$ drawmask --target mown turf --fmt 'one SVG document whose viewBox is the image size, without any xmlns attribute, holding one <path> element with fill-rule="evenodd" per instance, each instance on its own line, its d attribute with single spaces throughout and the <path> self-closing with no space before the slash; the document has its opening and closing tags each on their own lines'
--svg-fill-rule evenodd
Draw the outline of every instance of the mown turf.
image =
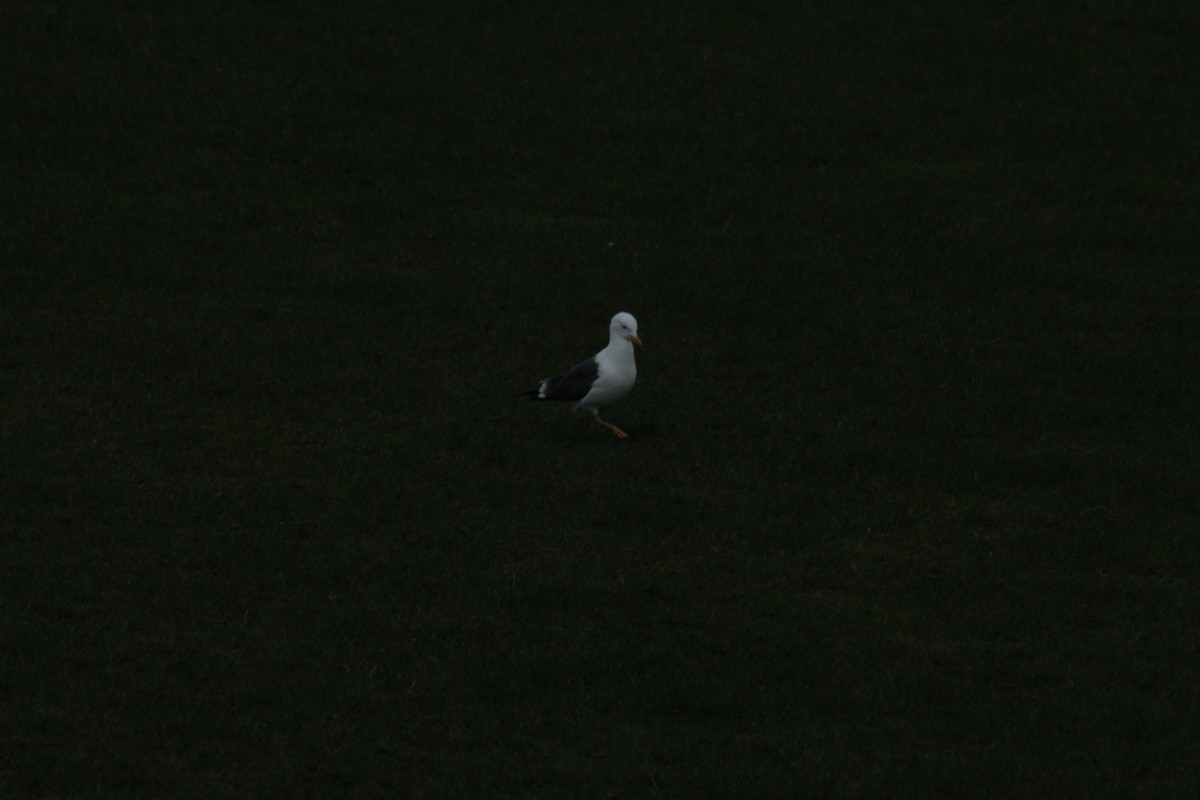
<svg viewBox="0 0 1200 800">
<path fill-rule="evenodd" d="M 1200 709 L 1198 429 L 1200 14 L 1180 3 L 928 3 L 570 4 L 125 4 L 97 9 L 18 1 L 0 10 L 0 502 L 0 789 L 6 797 L 1182 797 L 1196 794 Z M 637 390 L 610 417 L 634 436 L 623 443 L 563 409 L 520 403 L 512 394 L 599 347 L 615 310 L 638 314 L 644 339 Z"/>
</svg>

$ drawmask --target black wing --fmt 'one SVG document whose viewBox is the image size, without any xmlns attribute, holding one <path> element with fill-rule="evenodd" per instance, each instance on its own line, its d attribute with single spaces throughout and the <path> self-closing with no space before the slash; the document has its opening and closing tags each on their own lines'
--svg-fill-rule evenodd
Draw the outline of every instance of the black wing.
<svg viewBox="0 0 1200 800">
<path fill-rule="evenodd" d="M 590 390 L 598 375 L 598 365 L 594 358 L 589 358 L 574 367 L 564 375 L 545 379 L 537 390 L 532 390 L 523 394 L 531 399 L 549 400 L 575 402 L 582 399 Z"/>
</svg>

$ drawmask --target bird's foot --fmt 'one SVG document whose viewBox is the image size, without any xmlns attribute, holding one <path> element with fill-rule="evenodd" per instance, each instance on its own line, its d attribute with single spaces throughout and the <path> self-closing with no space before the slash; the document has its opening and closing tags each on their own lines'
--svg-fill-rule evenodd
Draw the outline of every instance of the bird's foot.
<svg viewBox="0 0 1200 800">
<path fill-rule="evenodd" d="M 609 429 L 620 439 L 626 439 L 629 435 L 618 427 L 596 416 L 594 419 L 597 423 Z"/>
</svg>

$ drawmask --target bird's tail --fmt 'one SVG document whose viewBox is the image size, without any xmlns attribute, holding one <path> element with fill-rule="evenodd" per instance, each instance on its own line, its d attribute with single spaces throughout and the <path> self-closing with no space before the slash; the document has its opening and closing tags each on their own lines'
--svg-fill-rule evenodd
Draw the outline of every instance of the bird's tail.
<svg viewBox="0 0 1200 800">
<path fill-rule="evenodd" d="M 548 385 L 551 379 L 546 379 L 541 382 L 537 388 L 517 393 L 515 397 L 522 397 L 528 400 L 546 400 L 545 393 Z"/>
</svg>

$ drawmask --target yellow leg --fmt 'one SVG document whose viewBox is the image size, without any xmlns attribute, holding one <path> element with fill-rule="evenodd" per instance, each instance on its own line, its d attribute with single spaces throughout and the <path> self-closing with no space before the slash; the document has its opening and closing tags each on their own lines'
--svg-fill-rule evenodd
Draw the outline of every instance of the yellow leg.
<svg viewBox="0 0 1200 800">
<path fill-rule="evenodd" d="M 593 418 L 596 422 L 611 430 L 618 438 L 623 439 L 628 438 L 628 434 L 616 426 L 608 422 L 603 420 L 597 415 Z"/>
</svg>

